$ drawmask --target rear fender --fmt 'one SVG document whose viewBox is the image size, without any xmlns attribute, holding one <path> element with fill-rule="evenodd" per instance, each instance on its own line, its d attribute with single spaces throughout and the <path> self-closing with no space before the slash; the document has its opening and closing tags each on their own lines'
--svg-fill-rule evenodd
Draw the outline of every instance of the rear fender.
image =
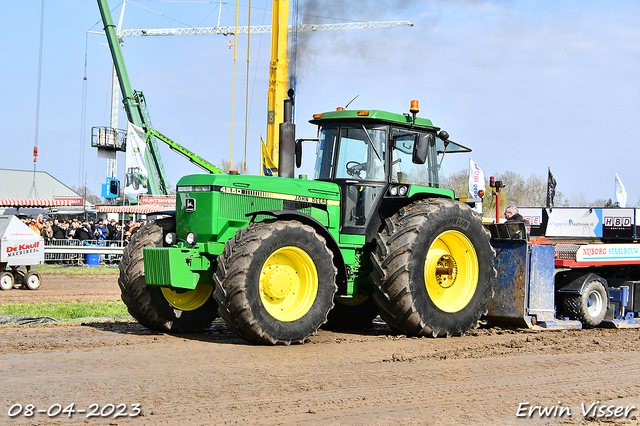
<svg viewBox="0 0 640 426">
<path fill-rule="evenodd" d="M 607 281 L 603 278 L 593 273 L 588 272 L 578 277 L 570 280 L 572 281 L 568 281 L 560 283 L 556 291 L 561 294 L 583 294 L 586 286 L 590 282 L 595 280 L 602 283 L 607 293 L 607 300 L 609 300 L 609 287 Z"/>
</svg>

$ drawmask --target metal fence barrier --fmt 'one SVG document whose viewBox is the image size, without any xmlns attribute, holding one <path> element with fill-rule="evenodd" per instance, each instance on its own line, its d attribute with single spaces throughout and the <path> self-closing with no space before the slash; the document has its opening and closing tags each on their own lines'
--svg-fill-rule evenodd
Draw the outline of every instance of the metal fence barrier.
<svg viewBox="0 0 640 426">
<path fill-rule="evenodd" d="M 116 264 L 120 262 L 126 242 L 122 241 L 94 240 L 53 240 L 46 243 L 44 247 L 45 259 L 45 263 L 89 264 Z"/>
</svg>

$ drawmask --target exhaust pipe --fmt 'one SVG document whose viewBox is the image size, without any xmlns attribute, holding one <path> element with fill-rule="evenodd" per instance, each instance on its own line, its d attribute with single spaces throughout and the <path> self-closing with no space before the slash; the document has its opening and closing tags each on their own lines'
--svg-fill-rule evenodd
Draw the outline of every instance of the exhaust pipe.
<svg viewBox="0 0 640 426">
<path fill-rule="evenodd" d="M 284 120 L 279 126 L 279 164 L 278 176 L 282 177 L 295 178 L 295 125 L 292 121 L 294 98 L 294 93 L 293 89 L 289 89 L 288 94 L 289 98 L 284 101 Z"/>
</svg>

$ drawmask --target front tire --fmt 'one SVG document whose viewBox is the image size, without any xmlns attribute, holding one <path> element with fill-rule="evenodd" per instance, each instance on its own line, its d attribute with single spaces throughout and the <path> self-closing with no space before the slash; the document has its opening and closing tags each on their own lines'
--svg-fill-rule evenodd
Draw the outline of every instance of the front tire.
<svg viewBox="0 0 640 426">
<path fill-rule="evenodd" d="M 142 325 L 150 329 L 162 332 L 181 333 L 195 332 L 210 325 L 216 317 L 217 305 L 212 296 L 212 286 L 205 284 L 200 284 L 193 290 L 184 291 L 154 286 L 147 286 L 145 281 L 143 257 L 143 247 L 162 247 L 165 233 L 175 232 L 175 221 L 171 219 L 163 219 L 143 226 L 133 234 L 130 244 L 126 246 L 120 264 L 120 273 L 118 281 L 121 291 L 121 297 L 131 315 Z"/>
<path fill-rule="evenodd" d="M 22 281 L 22 285 L 30 290 L 37 290 L 41 286 L 42 280 L 41 276 L 38 272 L 30 271 L 25 274 Z"/>
<path fill-rule="evenodd" d="M 494 264 L 495 253 L 490 244 L 490 235 L 483 225 L 481 220 L 467 205 L 448 199 L 429 199 L 415 202 L 405 207 L 386 221 L 385 229 L 379 234 L 376 251 L 371 255 L 374 267 L 372 276 L 375 290 L 374 297 L 380 309 L 381 316 L 393 329 L 397 329 L 410 336 L 442 336 L 463 335 L 471 328 L 475 328 L 481 316 L 487 312 L 487 302 L 493 294 L 492 282 L 496 275 Z"/>
<path fill-rule="evenodd" d="M 2 272 L 0 275 L 0 290 L 4 291 L 12 289 L 14 284 L 14 278 L 11 272 Z"/>
<path fill-rule="evenodd" d="M 581 321 L 585 328 L 590 328 L 597 327 L 602 321 L 606 315 L 608 304 L 608 298 L 606 289 L 603 283 L 597 279 L 594 279 L 587 283 L 582 294 L 576 295 L 566 296 L 563 303 L 564 310 L 568 315 L 571 318 Z"/>
<path fill-rule="evenodd" d="M 327 247 L 325 239 L 310 226 L 294 221 L 282 221 L 255 222 L 237 232 L 235 237 L 226 243 L 224 253 L 218 257 L 218 267 L 214 276 L 215 285 L 214 296 L 218 303 L 220 315 L 232 331 L 250 342 L 270 345 L 279 344 L 302 343 L 326 321 L 328 312 L 332 308 L 334 295 L 337 290 L 336 281 L 337 270 L 333 263 L 333 255 Z"/>
</svg>

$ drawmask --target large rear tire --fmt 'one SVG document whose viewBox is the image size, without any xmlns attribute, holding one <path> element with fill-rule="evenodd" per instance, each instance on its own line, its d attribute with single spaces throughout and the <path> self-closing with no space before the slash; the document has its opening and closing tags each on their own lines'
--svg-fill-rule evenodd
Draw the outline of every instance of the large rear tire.
<svg viewBox="0 0 640 426">
<path fill-rule="evenodd" d="M 143 257 L 143 247 L 162 247 L 165 233 L 175 232 L 175 221 L 171 219 L 163 219 L 145 225 L 133 234 L 130 244 L 126 246 L 120 264 L 120 273 L 118 281 L 121 291 L 121 297 L 131 315 L 142 325 L 150 329 L 163 332 L 180 333 L 194 332 L 211 325 L 216 316 L 217 306 L 212 296 L 213 287 L 206 284 L 200 284 L 193 290 L 182 291 L 154 286 L 147 286 L 145 281 Z"/>
<path fill-rule="evenodd" d="M 466 205 L 449 199 L 429 199 L 415 202 L 403 208 L 386 221 L 385 229 L 379 234 L 376 251 L 372 254 L 373 268 L 374 298 L 380 309 L 381 316 L 393 329 L 397 329 L 410 336 L 442 336 L 463 335 L 470 329 L 476 327 L 481 316 L 487 312 L 487 302 L 493 294 L 493 280 L 496 275 L 494 264 L 495 252 L 490 244 L 490 233 L 483 227 L 481 219 Z"/>
<path fill-rule="evenodd" d="M 590 328 L 597 327 L 602 321 L 606 314 L 608 306 L 608 300 L 606 288 L 602 282 L 597 279 L 594 279 L 586 284 L 583 293 L 577 295 L 565 296 L 563 303 L 564 311 L 570 318 L 581 321 L 585 328 Z"/>
<path fill-rule="evenodd" d="M 333 263 L 333 254 L 327 247 L 325 239 L 310 226 L 294 221 L 269 221 L 254 223 L 238 231 L 235 237 L 226 243 L 224 253 L 218 257 L 218 267 L 214 275 L 215 286 L 214 295 L 218 303 L 220 315 L 232 331 L 250 342 L 270 345 L 279 344 L 302 343 L 326 321 L 328 312 L 332 308 L 334 295 L 337 290 L 336 281 L 337 270 Z"/>
</svg>

